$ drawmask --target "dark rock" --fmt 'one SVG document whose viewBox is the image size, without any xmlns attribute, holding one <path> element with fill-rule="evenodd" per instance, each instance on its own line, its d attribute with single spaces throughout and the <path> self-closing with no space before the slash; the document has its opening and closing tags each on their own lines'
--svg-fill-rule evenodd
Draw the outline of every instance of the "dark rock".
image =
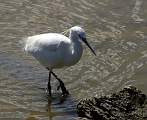
<svg viewBox="0 0 147 120">
<path fill-rule="evenodd" d="M 140 91 L 134 87 L 127 87 L 129 88 L 125 88 L 121 91 L 117 93 L 113 94 L 109 96 L 105 96 L 100 98 L 94 98 L 82 100 L 78 103 L 77 108 L 77 112 L 79 116 L 79 117 L 83 118 L 81 120 L 84 118 L 87 120 L 89 119 L 90 120 L 141 120 L 146 119 L 147 109 L 146 95 L 141 93 L 141 91 Z"/>
</svg>

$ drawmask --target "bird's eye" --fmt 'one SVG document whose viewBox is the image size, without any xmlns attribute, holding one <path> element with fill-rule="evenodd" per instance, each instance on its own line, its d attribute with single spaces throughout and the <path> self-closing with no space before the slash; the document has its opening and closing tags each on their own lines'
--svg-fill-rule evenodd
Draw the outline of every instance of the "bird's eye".
<svg viewBox="0 0 147 120">
<path fill-rule="evenodd" d="M 79 38 L 82 39 L 83 38 L 81 34 L 79 34 Z"/>
</svg>

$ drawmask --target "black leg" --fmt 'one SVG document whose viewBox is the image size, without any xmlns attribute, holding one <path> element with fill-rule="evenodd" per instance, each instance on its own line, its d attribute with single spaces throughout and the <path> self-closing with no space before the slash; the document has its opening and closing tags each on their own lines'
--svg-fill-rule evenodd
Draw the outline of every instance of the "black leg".
<svg viewBox="0 0 147 120">
<path fill-rule="evenodd" d="M 61 88 L 63 96 L 64 95 L 68 95 L 69 93 L 66 88 L 64 84 L 61 79 L 59 79 L 55 73 L 51 71 L 52 75 L 59 81 L 60 85 L 57 89 Z"/>
<path fill-rule="evenodd" d="M 49 71 L 48 84 L 48 88 L 49 94 L 51 97 L 51 86 L 50 82 L 51 78 L 51 71 Z"/>
</svg>

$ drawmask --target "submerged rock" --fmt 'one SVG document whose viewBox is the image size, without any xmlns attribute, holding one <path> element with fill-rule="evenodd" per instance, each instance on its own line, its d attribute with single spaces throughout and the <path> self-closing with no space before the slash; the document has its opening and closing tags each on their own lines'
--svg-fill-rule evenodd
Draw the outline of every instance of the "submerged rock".
<svg viewBox="0 0 147 120">
<path fill-rule="evenodd" d="M 113 94 L 109 96 L 105 96 L 100 98 L 94 98 L 82 100 L 78 103 L 77 108 L 77 112 L 79 116 L 80 118 L 81 116 L 81 120 L 143 120 L 147 119 L 147 104 L 146 95 L 141 93 L 141 91 L 140 91 L 134 87 L 127 87 L 129 88 L 125 88 L 121 91 L 117 93 Z"/>
</svg>

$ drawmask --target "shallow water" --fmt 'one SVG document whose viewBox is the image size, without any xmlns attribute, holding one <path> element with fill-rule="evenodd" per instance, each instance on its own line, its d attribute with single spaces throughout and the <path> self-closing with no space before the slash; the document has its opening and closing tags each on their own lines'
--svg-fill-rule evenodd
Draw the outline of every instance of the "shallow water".
<svg viewBox="0 0 147 120">
<path fill-rule="evenodd" d="M 0 76 L 0 119 L 5 120 L 47 120 L 73 120 L 77 118 L 76 111 L 76 104 L 79 99 L 94 96 L 99 96 L 117 91 L 126 86 L 135 85 L 145 93 L 147 94 L 147 73 L 147 38 L 146 34 L 147 30 L 147 0 L 97 0 L 93 1 L 89 0 L 78 0 L 80 1 L 72 0 L 28 0 L 14 0 L 8 1 L 0 0 Z M 19 41 L 26 36 L 49 32 L 61 32 L 75 25 L 81 25 L 85 28 L 89 42 L 93 47 L 98 55 L 94 57 L 87 47 L 84 47 L 85 51 L 79 63 L 69 68 L 55 71 L 64 82 L 71 95 L 63 101 L 60 95 L 56 90 L 57 84 L 54 79 L 52 83 L 54 87 L 53 92 L 53 98 L 52 102 L 49 101 L 45 91 L 48 76 L 48 72 L 33 58 L 22 51 Z"/>
</svg>

